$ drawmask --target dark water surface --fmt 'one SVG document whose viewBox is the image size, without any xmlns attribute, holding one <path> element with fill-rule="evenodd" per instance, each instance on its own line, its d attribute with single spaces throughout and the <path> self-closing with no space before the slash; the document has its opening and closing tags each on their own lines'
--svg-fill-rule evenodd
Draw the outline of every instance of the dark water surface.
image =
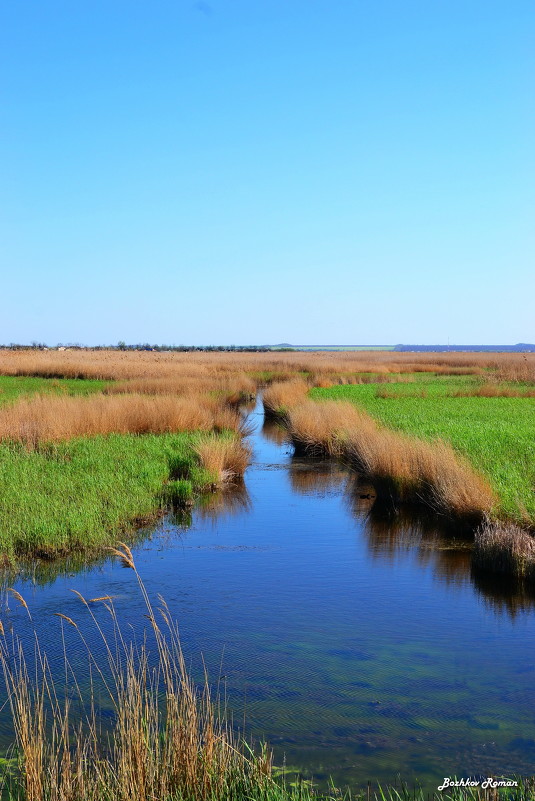
<svg viewBox="0 0 535 801">
<path fill-rule="evenodd" d="M 138 569 L 152 597 L 161 592 L 179 623 L 184 650 L 194 672 L 201 672 L 201 652 L 214 681 L 219 677 L 236 722 L 245 717 L 247 731 L 273 744 L 277 762 L 343 785 L 395 781 L 398 774 L 433 788 L 443 776 L 531 774 L 535 771 L 535 605 L 529 597 L 471 575 L 469 543 L 437 529 L 438 521 L 403 519 L 374 509 L 369 487 L 356 486 L 352 477 L 338 466 L 293 458 L 277 427 L 263 425 L 260 406 L 249 417 L 255 423 L 253 463 L 246 473 L 245 486 L 194 511 L 189 526 L 168 516 L 134 550 Z M 121 620 L 139 633 L 148 622 L 133 572 L 109 560 L 45 581 L 38 570 L 34 582 L 19 580 L 16 586 L 28 602 L 43 645 L 56 657 L 61 653 L 61 627 L 53 613 L 59 611 L 80 621 L 84 611 L 70 587 L 89 598 L 112 593 Z M 11 599 L 6 615 L 18 631 L 32 632 L 24 611 Z M 4 746 L 12 737 L 5 708 L 0 716 L 0 738 Z M 74 637 L 69 648 L 72 659 L 82 665 L 86 656 Z M 103 649 L 95 635 L 93 650 Z"/>
</svg>

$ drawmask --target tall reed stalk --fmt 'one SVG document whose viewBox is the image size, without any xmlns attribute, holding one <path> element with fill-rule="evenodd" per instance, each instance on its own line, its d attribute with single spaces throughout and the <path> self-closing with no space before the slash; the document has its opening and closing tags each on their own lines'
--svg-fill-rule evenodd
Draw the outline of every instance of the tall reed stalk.
<svg viewBox="0 0 535 801">
<path fill-rule="evenodd" d="M 10 782 L 10 797 L 33 801 L 148 801 L 171 799 L 244 799 L 264 791 L 271 781 L 271 753 L 265 748 L 256 755 L 236 737 L 218 704 L 212 700 L 208 678 L 199 691 L 187 671 L 177 628 L 162 598 L 155 608 L 139 575 L 130 549 L 123 544 L 113 552 L 125 566 L 135 572 L 153 634 L 137 647 L 126 639 L 111 595 L 89 600 L 76 591 L 80 603 L 103 646 L 104 665 L 91 649 L 84 624 L 64 614 L 56 613 L 62 627 L 75 628 L 81 649 L 86 653 L 90 684 L 88 699 L 81 689 L 88 676 L 77 676 L 65 645 L 65 685 L 61 689 L 37 636 L 34 645 L 35 668 L 30 669 L 21 642 L 2 642 L 0 653 L 15 733 L 17 765 Z M 111 633 L 107 633 L 93 607 L 103 603 L 111 619 Z M 102 723 L 100 694 L 113 712 L 113 724 L 106 730 Z M 30 612 L 22 595 L 12 590 L 17 600 Z M 156 653 L 150 654 L 149 638 Z"/>
</svg>

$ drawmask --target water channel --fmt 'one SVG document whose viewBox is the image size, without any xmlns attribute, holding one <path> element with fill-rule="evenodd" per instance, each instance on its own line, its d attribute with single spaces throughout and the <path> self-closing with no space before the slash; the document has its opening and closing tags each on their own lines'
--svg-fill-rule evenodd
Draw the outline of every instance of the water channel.
<svg viewBox="0 0 535 801">
<path fill-rule="evenodd" d="M 324 782 L 331 776 L 337 786 L 362 785 L 368 781 L 394 782 L 399 775 L 433 788 L 443 776 L 534 774 L 535 770 L 535 600 L 521 591 L 472 574 L 470 544 L 455 532 L 441 530 L 437 519 L 417 519 L 375 508 L 372 489 L 358 484 L 354 476 L 335 464 L 294 457 L 281 429 L 264 421 L 260 402 L 249 414 L 254 459 L 245 476 L 245 485 L 198 506 L 189 516 L 166 516 L 133 548 L 138 569 L 152 597 L 161 592 L 179 623 L 183 648 L 194 673 L 201 675 L 202 661 L 223 690 L 236 725 L 244 719 L 246 732 L 273 745 L 276 763 Z M 43 646 L 60 665 L 62 644 L 56 611 L 80 620 L 80 601 L 69 591 L 72 587 L 88 597 L 111 594 L 124 626 L 139 634 L 148 624 L 133 572 L 106 558 L 95 564 L 35 570 L 14 585 L 27 600 Z M 24 610 L 11 599 L 3 617 L 23 636 L 31 637 L 31 625 Z M 13 737 L 5 705 L 0 716 L 0 744 L 5 747 Z M 74 662 L 79 644 L 75 638 L 69 648 Z M 96 635 L 93 650 L 103 649 Z M 79 649 L 80 666 L 86 657 Z"/>
</svg>

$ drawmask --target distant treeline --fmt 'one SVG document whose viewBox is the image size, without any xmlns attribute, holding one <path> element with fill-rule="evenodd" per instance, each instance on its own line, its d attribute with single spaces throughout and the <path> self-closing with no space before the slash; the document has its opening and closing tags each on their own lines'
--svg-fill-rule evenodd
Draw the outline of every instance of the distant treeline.
<svg viewBox="0 0 535 801">
<path fill-rule="evenodd" d="M 248 346 L 238 346 L 234 345 L 226 346 L 216 345 L 202 346 L 154 344 L 145 343 L 141 344 L 128 344 L 124 342 L 120 342 L 114 345 L 103 345 L 87 346 L 76 343 L 59 343 L 53 346 L 49 346 L 45 343 L 39 342 L 33 342 L 29 344 L 12 343 L 0 345 L 0 349 L 23 350 L 83 350 L 98 351 L 102 350 L 135 351 L 176 352 L 262 352 L 283 351 L 292 351 L 292 347 L 284 347 L 258 346 L 254 345 Z"/>
<path fill-rule="evenodd" d="M 0 349 L 22 350 L 79 350 L 96 351 L 105 350 L 128 351 L 183 352 L 285 352 L 318 350 L 325 351 L 341 349 L 335 346 L 314 346 L 268 345 L 208 345 L 204 346 L 184 345 L 151 344 L 147 343 L 129 344 L 122 341 L 116 344 L 87 346 L 76 343 L 61 343 L 51 346 L 41 342 L 33 342 L 29 344 L 12 343 L 0 345 Z M 535 344 L 523 343 L 512 345 L 412 345 L 400 344 L 384 349 L 397 352 L 501 352 L 518 353 L 535 352 Z M 366 350 L 366 347 L 354 346 L 355 350 Z M 349 351 L 353 349 L 349 346 L 342 349 Z M 369 349 L 378 350 L 382 349 L 376 346 Z"/>
<path fill-rule="evenodd" d="M 401 352 L 535 352 L 535 344 L 519 343 L 511 346 L 503 345 L 407 345 L 399 344 L 394 347 L 394 351 Z"/>
</svg>

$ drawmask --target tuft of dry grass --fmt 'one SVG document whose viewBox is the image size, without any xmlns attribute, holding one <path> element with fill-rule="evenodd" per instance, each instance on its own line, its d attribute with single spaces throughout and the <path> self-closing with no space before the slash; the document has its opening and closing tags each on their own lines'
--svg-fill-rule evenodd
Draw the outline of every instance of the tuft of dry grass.
<svg viewBox="0 0 535 801">
<path fill-rule="evenodd" d="M 271 754 L 266 748 L 256 755 L 234 735 L 218 705 L 213 702 L 207 677 L 203 688 L 197 688 L 187 671 L 176 626 L 163 599 L 155 609 L 139 575 L 132 552 L 123 543 L 111 551 L 136 575 L 151 627 L 139 647 L 131 644 L 122 629 L 119 616 L 109 595 L 100 600 L 109 614 L 111 634 L 107 636 L 91 605 L 79 592 L 74 591 L 80 601 L 80 616 L 75 620 L 59 611 L 65 666 L 65 686 L 63 690 L 55 682 L 47 656 L 36 635 L 32 646 L 35 669 L 28 668 L 22 641 L 1 641 L 0 654 L 15 734 L 18 767 L 11 782 L 10 797 L 30 801 L 114 801 L 168 799 L 203 801 L 262 798 L 274 784 L 271 773 Z M 70 662 L 67 642 L 74 642 L 86 653 L 91 672 L 89 699 L 82 694 L 85 677 L 78 677 Z M 93 625 L 102 640 L 101 658 L 91 651 L 85 631 Z M 107 725 L 101 711 L 101 698 L 113 714 Z M 68 641 L 65 622 L 74 629 Z M 149 641 L 157 659 L 149 658 Z"/>
<path fill-rule="evenodd" d="M 200 461 L 201 466 L 217 477 L 216 484 L 223 484 L 242 476 L 249 463 L 251 456 L 251 451 L 238 436 L 230 438 L 214 437 L 206 437 L 195 449 Z"/>
<path fill-rule="evenodd" d="M 212 393 L 226 403 L 233 405 L 242 403 L 255 397 L 256 393 L 256 384 L 250 377 L 243 373 L 218 377 L 193 375 L 187 374 L 157 377 L 137 378 L 121 381 L 110 385 L 105 389 L 105 394 L 126 394 L 171 395 L 190 396 L 202 393 Z"/>
<path fill-rule="evenodd" d="M 288 411 L 287 420 L 288 429 L 291 440 L 298 452 L 303 452 L 315 455 L 323 455 L 331 457 L 342 457 L 346 450 L 348 442 L 349 432 L 357 429 L 362 431 L 370 425 L 375 428 L 374 422 L 365 412 L 361 412 L 355 405 L 349 402 L 328 401 L 320 403 L 308 400 L 294 406 Z"/>
<path fill-rule="evenodd" d="M 265 389 L 263 396 L 263 402 L 266 415 L 274 417 L 285 417 L 291 407 L 305 398 L 310 386 L 307 382 L 299 378 L 288 381 L 275 382 Z"/>
<path fill-rule="evenodd" d="M 512 523 L 486 520 L 476 532 L 473 559 L 473 563 L 475 567 L 485 571 L 502 574 L 530 581 L 535 581 L 535 536 L 531 533 Z"/>
<path fill-rule="evenodd" d="M 501 385 L 491 381 L 487 381 L 477 387 L 467 390 L 460 390 L 453 393 L 453 397 L 485 397 L 489 398 L 504 397 L 510 398 L 515 397 L 535 397 L 535 389 L 522 389 Z"/>
<path fill-rule="evenodd" d="M 0 440 L 19 441 L 33 447 L 39 443 L 69 439 L 75 437 L 114 433 L 158 433 L 201 430 L 205 431 L 231 429 L 238 430 L 240 423 L 240 416 L 228 408 L 224 408 L 213 398 L 131 395 L 120 395 L 114 396 L 95 395 L 88 397 L 70 397 L 38 396 L 21 399 L 14 404 L 0 408 Z"/>
</svg>

